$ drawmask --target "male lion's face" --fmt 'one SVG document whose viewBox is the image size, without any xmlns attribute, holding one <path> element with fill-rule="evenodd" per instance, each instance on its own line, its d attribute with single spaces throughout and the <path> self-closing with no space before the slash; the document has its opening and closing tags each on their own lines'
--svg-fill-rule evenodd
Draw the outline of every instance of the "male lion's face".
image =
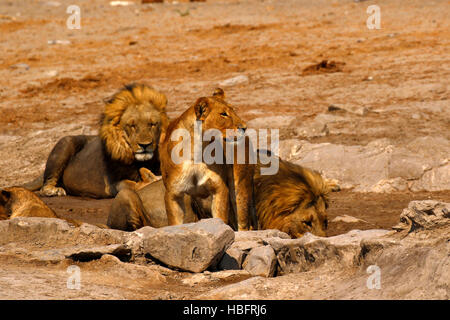
<svg viewBox="0 0 450 320">
<path fill-rule="evenodd" d="M 292 237 L 298 238 L 302 236 L 307 232 L 309 232 L 315 235 L 325 237 L 328 226 L 328 221 L 326 211 L 327 205 L 325 200 L 321 197 L 316 200 L 312 201 L 309 199 L 305 199 L 289 217 L 290 218 L 289 229 L 288 233 L 290 233 Z"/>
<path fill-rule="evenodd" d="M 160 113 L 149 105 L 139 105 L 137 106 L 131 106 L 125 111 L 120 120 L 120 124 L 126 134 L 127 141 L 133 151 L 135 159 L 138 161 L 147 161 L 153 158 L 155 150 L 156 150 L 161 132 L 161 121 L 162 121 Z"/>
<path fill-rule="evenodd" d="M 221 99 L 213 97 L 208 98 L 202 98 L 198 99 L 194 107 L 197 119 L 198 120 L 202 121 L 202 130 L 205 131 L 211 129 L 219 130 L 222 134 L 223 139 L 227 142 L 239 140 L 243 137 L 247 127 L 245 123 L 236 113 L 233 108 Z"/>
</svg>

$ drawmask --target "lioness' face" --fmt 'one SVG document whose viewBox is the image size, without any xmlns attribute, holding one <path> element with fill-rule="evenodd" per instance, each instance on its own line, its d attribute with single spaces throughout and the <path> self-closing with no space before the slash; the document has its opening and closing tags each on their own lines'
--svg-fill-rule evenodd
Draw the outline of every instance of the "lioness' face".
<svg viewBox="0 0 450 320">
<path fill-rule="evenodd" d="M 326 231 L 328 227 L 328 221 L 326 211 L 327 205 L 323 198 L 319 197 L 316 201 L 305 201 L 290 215 L 289 232 L 293 237 L 298 238 L 302 236 L 307 232 L 311 233 L 318 236 L 326 236 Z"/>
<path fill-rule="evenodd" d="M 137 161 L 147 161 L 153 158 L 155 150 L 157 147 L 161 133 L 161 122 L 162 120 L 159 112 L 150 106 L 146 105 L 131 106 L 125 111 L 121 118 L 120 123 L 121 126 L 124 130 L 129 144 Z"/>
<path fill-rule="evenodd" d="M 209 98 L 201 98 L 197 100 L 195 107 L 195 112 L 198 120 L 202 120 L 202 127 L 203 131 L 211 129 L 215 129 L 220 131 L 224 140 L 228 142 L 240 140 L 243 136 L 247 127 L 245 123 L 236 113 L 233 108 L 221 99 L 211 97 Z"/>
<path fill-rule="evenodd" d="M 8 211 L 9 211 L 8 206 L 8 202 L 10 198 L 10 193 L 4 190 L 0 190 L 0 220 L 4 220 L 9 218 Z"/>
</svg>

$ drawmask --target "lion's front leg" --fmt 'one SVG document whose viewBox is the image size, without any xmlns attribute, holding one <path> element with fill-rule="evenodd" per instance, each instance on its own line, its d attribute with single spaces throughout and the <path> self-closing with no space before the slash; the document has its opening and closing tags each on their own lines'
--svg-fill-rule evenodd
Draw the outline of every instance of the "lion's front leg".
<svg viewBox="0 0 450 320">
<path fill-rule="evenodd" d="M 224 223 L 229 224 L 229 191 L 227 186 L 224 182 L 222 185 L 217 186 L 215 193 L 212 196 L 212 201 L 211 212 L 213 218 L 218 218 L 223 219 Z"/>
<path fill-rule="evenodd" d="M 66 192 L 63 188 L 57 186 L 65 169 L 70 161 L 86 144 L 88 140 L 88 136 L 68 136 L 59 140 L 49 155 L 44 173 L 44 178 L 43 185 L 40 191 L 41 194 L 45 196 L 65 196 Z"/>
<path fill-rule="evenodd" d="M 233 178 L 229 180 L 230 189 L 234 194 L 229 198 L 235 201 L 234 208 L 236 214 L 236 218 L 238 226 L 238 231 L 244 231 L 252 229 L 257 229 L 257 220 L 253 208 L 253 179 L 254 165 L 242 164 L 234 164 L 232 172 Z"/>
<path fill-rule="evenodd" d="M 183 224 L 184 222 L 184 214 L 186 211 L 184 198 L 184 194 L 180 194 L 167 190 L 164 197 L 167 216 L 169 226 Z"/>
</svg>

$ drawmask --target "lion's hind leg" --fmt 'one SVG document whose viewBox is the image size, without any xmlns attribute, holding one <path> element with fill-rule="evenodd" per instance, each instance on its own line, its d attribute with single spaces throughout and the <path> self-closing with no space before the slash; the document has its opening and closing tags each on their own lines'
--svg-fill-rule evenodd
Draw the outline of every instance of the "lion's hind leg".
<svg viewBox="0 0 450 320">
<path fill-rule="evenodd" d="M 63 173 L 68 164 L 75 154 L 79 152 L 84 147 L 88 140 L 89 136 L 66 136 L 58 141 L 58 142 L 52 150 L 48 158 L 45 169 L 43 186 L 40 191 L 41 194 L 45 196 L 65 196 L 66 192 L 63 187 L 58 186 Z"/>
</svg>

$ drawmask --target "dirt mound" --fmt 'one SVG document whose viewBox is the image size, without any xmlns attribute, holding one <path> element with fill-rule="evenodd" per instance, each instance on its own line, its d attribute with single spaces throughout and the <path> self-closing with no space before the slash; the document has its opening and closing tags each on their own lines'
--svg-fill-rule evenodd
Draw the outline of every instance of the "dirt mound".
<svg viewBox="0 0 450 320">
<path fill-rule="evenodd" d="M 41 86 L 31 86 L 24 89 L 20 92 L 29 97 L 34 96 L 40 94 L 52 95 L 61 93 L 65 93 L 69 92 L 73 94 L 86 90 L 95 89 L 104 86 L 108 81 L 106 77 L 102 74 L 95 75 L 88 75 L 80 79 L 66 78 L 57 79 L 49 82 Z"/>
<path fill-rule="evenodd" d="M 345 64 L 344 62 L 330 61 L 326 60 L 322 60 L 322 61 L 316 64 L 311 65 L 303 69 L 302 74 L 303 75 L 310 75 L 328 73 L 342 72 L 343 71 L 343 67 Z"/>
</svg>

